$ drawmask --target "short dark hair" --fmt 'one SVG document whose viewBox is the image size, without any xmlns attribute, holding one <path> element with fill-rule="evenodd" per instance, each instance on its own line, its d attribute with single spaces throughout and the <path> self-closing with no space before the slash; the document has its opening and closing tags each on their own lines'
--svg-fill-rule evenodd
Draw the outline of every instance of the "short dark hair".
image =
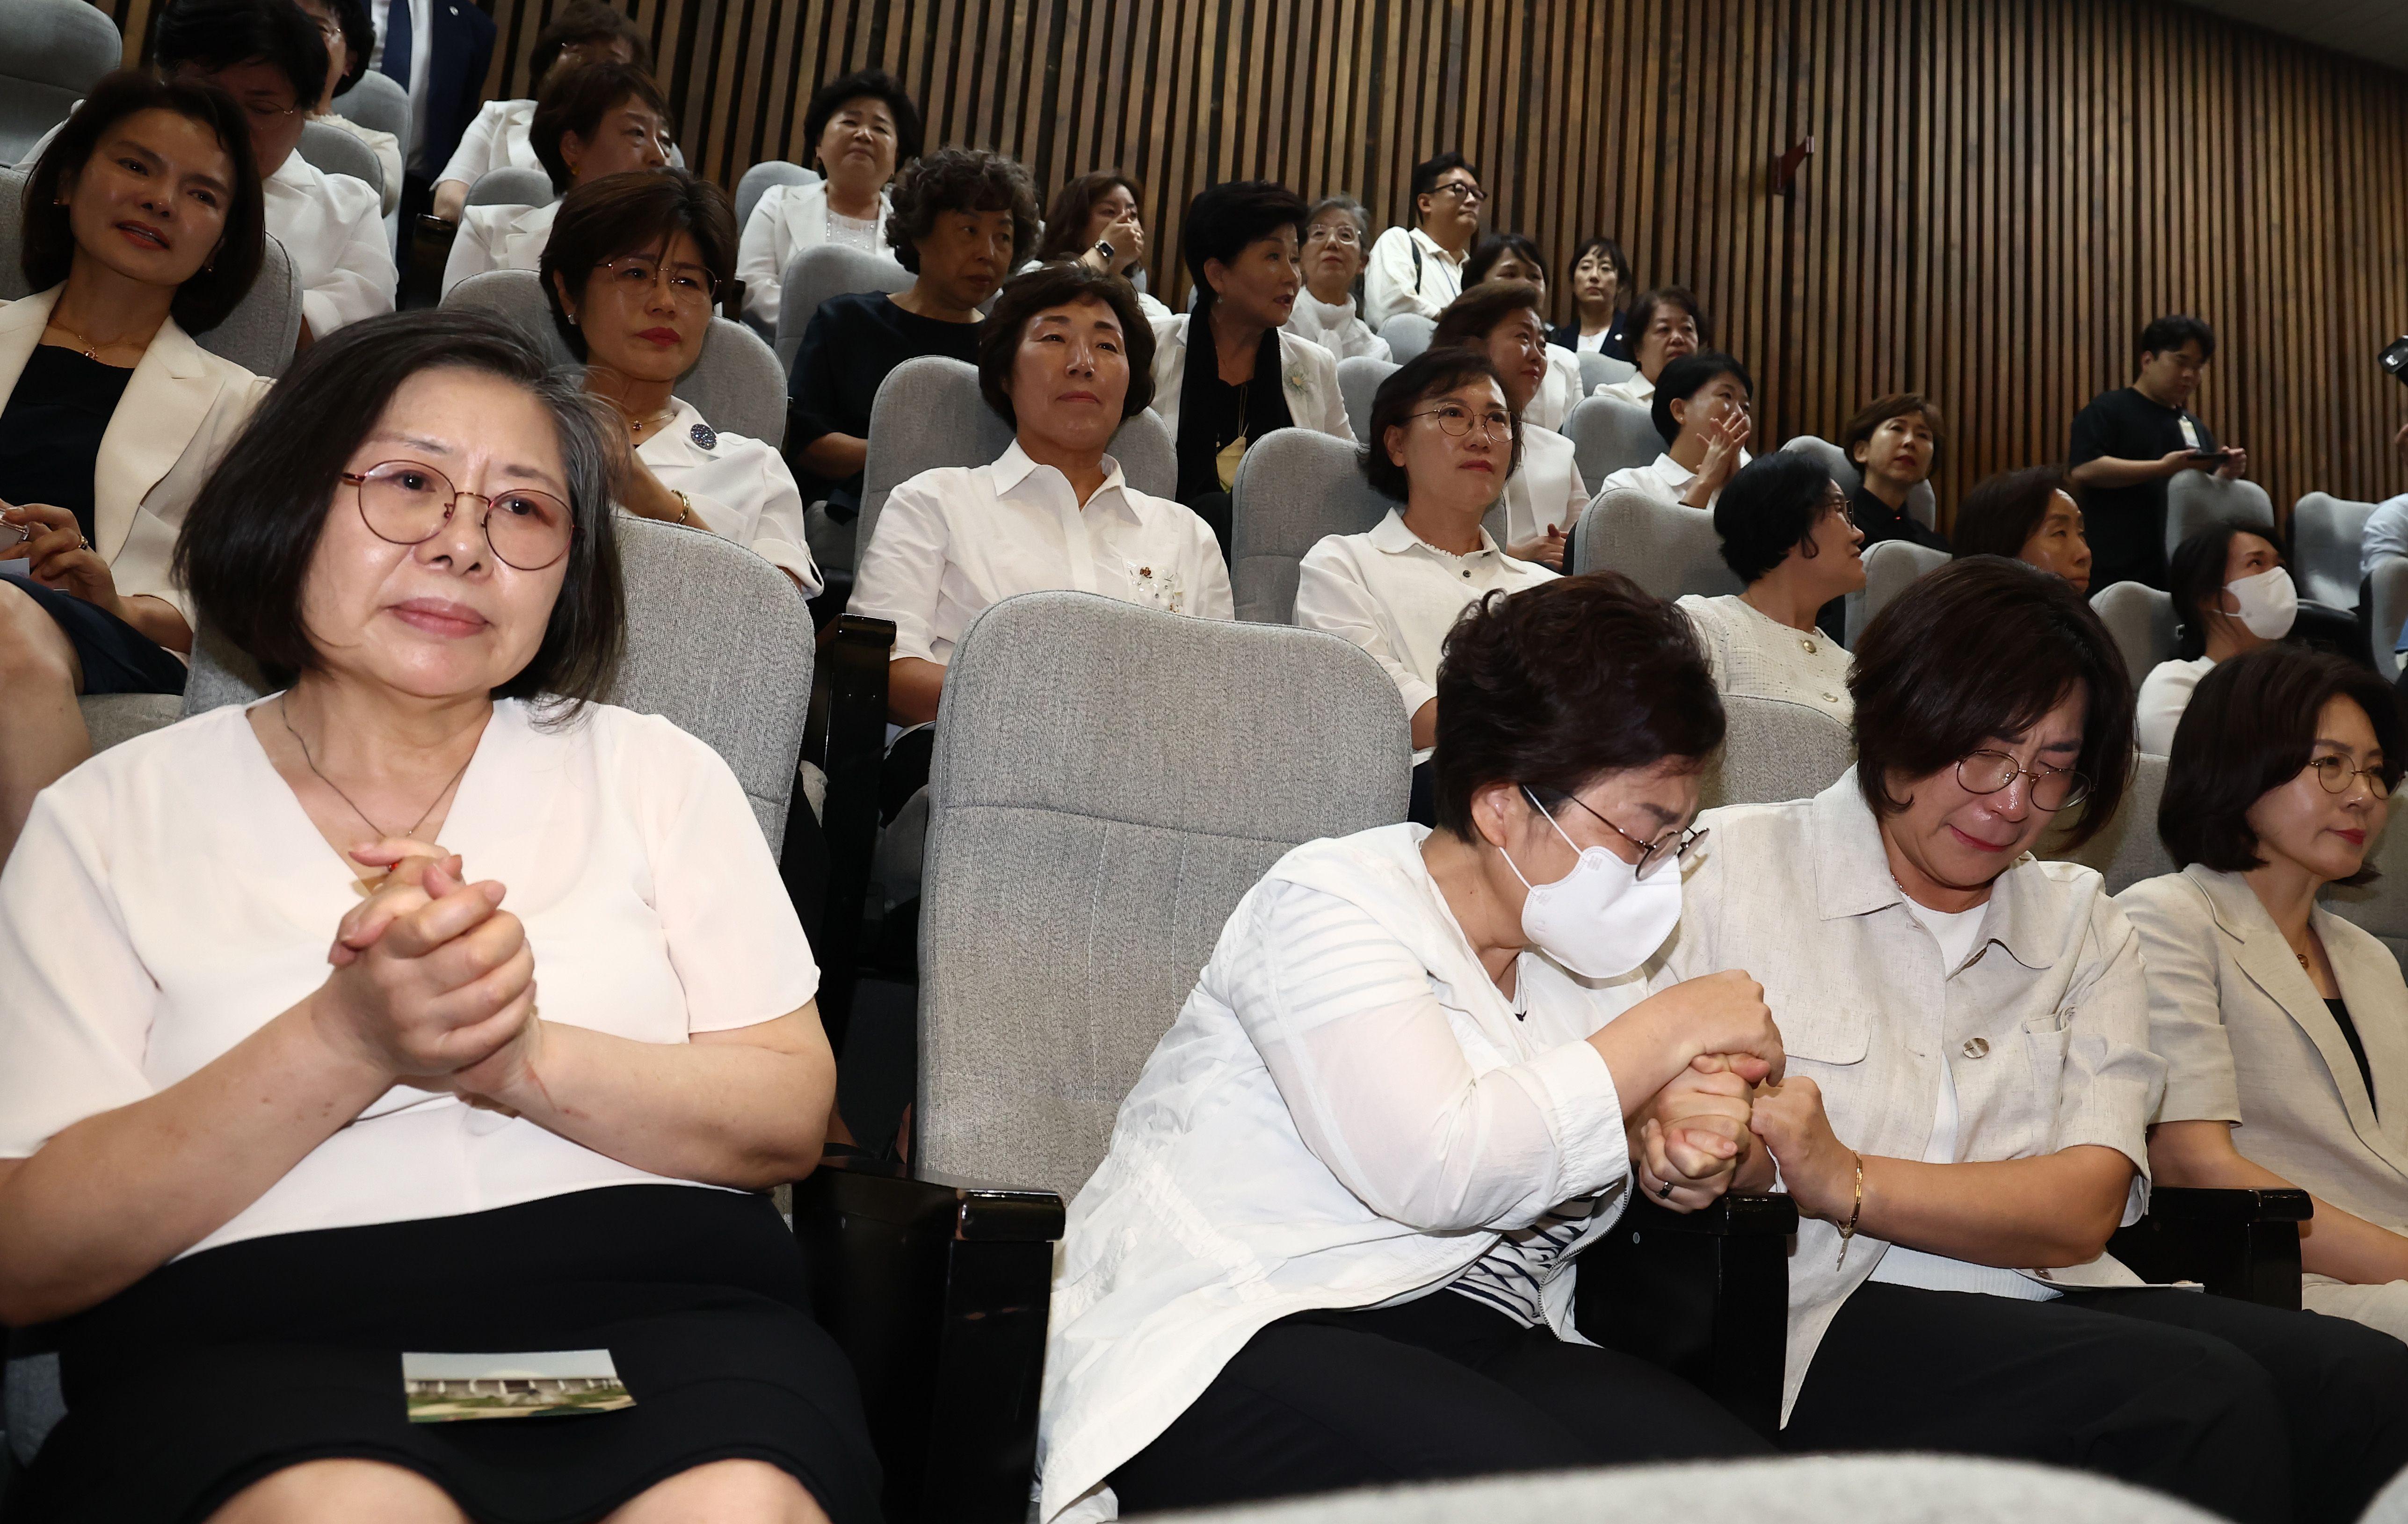
<svg viewBox="0 0 2408 1524">
<path fill-rule="evenodd" d="M 715 184 L 674 167 L 653 173 L 612 175 L 572 188 L 564 198 L 538 264 L 539 276 L 558 332 L 580 361 L 588 357 L 582 328 L 569 320 L 555 277 L 564 279 L 580 301 L 593 271 L 606 263 L 685 232 L 693 235 L 707 271 L 723 289 L 735 274 L 738 235 L 726 196 Z"/>
<path fill-rule="evenodd" d="M 375 29 L 364 0 L 316 0 L 317 4 L 334 20 L 341 32 L 346 51 L 346 68 L 336 82 L 334 93 L 337 97 L 350 91 L 367 71 L 376 42 Z"/>
<path fill-rule="evenodd" d="M 1592 252 L 1601 253 L 1616 274 L 1616 307 L 1627 311 L 1632 300 L 1633 270 L 1627 256 L 1616 240 L 1608 236 L 1598 235 L 1584 239 L 1575 251 L 1566 270 L 1572 270 Z"/>
<path fill-rule="evenodd" d="M 1725 717 L 1702 646 L 1684 611 L 1652 596 L 1619 572 L 1600 571 L 1550 581 L 1514 593 L 1494 592 L 1467 608 L 1446 637 L 1437 681 L 1437 726 L 1433 764 L 1436 827 L 1464 840 L 1472 836 L 1471 801 L 1478 789 L 1499 781 L 1526 786 L 1550 809 L 1608 773 L 1653 766 L 1671 756 L 1701 763 L 1724 740 Z"/>
<path fill-rule="evenodd" d="M 1668 445 L 1678 438 L 1681 426 L 1671 416 L 1671 403 L 1690 401 L 1716 379 L 1726 375 L 1736 378 L 1753 397 L 1753 380 L 1741 363 L 1726 352 L 1702 351 L 1676 357 L 1660 371 L 1651 403 L 1651 418 L 1658 433 Z"/>
<path fill-rule="evenodd" d="M 1421 403 L 1451 392 L 1474 377 L 1486 378 L 1504 391 L 1501 380 L 1483 350 L 1452 345 L 1432 347 L 1390 373 L 1377 389 L 1366 428 L 1367 442 L 1361 459 L 1365 479 L 1382 495 L 1401 505 L 1410 498 L 1410 479 L 1405 467 L 1390 459 L 1384 440 L 1388 429 L 1406 426 Z M 1514 416 L 1508 475 L 1521 461 L 1523 424 L 1518 414 Z"/>
<path fill-rule="evenodd" d="M 1466 263 L 1461 273 L 1461 282 L 1465 289 L 1487 281 L 1490 269 L 1509 253 L 1536 267 L 1545 280 L 1547 272 L 1546 262 L 1534 242 L 1523 235 L 1509 232 L 1493 234 L 1481 241 Z"/>
<path fill-rule="evenodd" d="M 1628 309 L 1628 328 L 1634 349 L 1639 338 L 1652 323 L 1657 308 L 1668 305 L 1680 309 L 1692 319 L 1700 346 L 1712 342 L 1710 320 L 1693 291 L 1682 285 L 1664 285 L 1641 293 L 1631 303 Z"/>
<path fill-rule="evenodd" d="M 2245 814 L 2263 795 L 2295 778 L 2310 762 L 2321 712 L 2334 697 L 2349 697 L 2365 712 L 2384 755 L 2382 777 L 2395 789 L 2408 762 L 2400 702 L 2392 687 L 2361 665 L 2292 642 L 2277 642 L 2216 664 L 2198 683 L 2176 728 L 2157 823 L 2159 836 L 2178 869 L 2196 863 L 2224 872 L 2244 872 L 2264 863 Z M 2370 861 L 2358 873 L 2339 881 L 2347 886 L 2372 883 L 2378 875 Z"/>
<path fill-rule="evenodd" d="M 528 129 L 529 143 L 557 190 L 566 190 L 574 178 L 560 148 L 565 136 L 572 134 L 590 143 L 597 134 L 603 118 L 631 98 L 650 106 L 666 122 L 669 112 L 666 103 L 648 73 L 633 65 L 605 62 L 581 65 L 543 84 Z"/>
<path fill-rule="evenodd" d="M 1125 191 L 1133 202 L 1142 203 L 1142 191 L 1136 180 L 1116 171 L 1102 171 L 1076 177 L 1060 188 L 1047 210 L 1044 232 L 1035 256 L 1041 262 L 1050 263 L 1075 258 L 1086 250 L 1085 230 L 1096 202 L 1114 187 Z"/>
<path fill-rule="evenodd" d="M 1478 169 L 1460 151 L 1445 151 L 1415 165 L 1412 172 L 1408 209 L 1409 215 L 1417 215 L 1418 197 L 1434 193 L 1442 175 L 1458 168 L 1468 171 L 1476 182 L 1480 177 Z"/>
<path fill-rule="evenodd" d="M 198 81 L 163 80 L 138 70 L 120 69 L 102 78 L 64 122 L 34 165 L 22 192 L 22 267 L 31 291 L 44 291 L 67 280 L 76 251 L 68 207 L 59 205 L 64 179 L 81 172 L 108 131 L 126 118 L 148 109 L 170 110 L 208 128 L 214 134 L 233 166 L 221 243 L 205 266 L 179 288 L 170 306 L 173 318 L 187 333 L 197 334 L 219 325 L 245 296 L 257 278 L 264 257 L 264 195 L 243 110 L 223 90 Z"/>
<path fill-rule="evenodd" d="M 2012 559 L 2019 557 L 2024 546 L 2041 527 L 2056 493 L 2074 496 L 2073 485 L 2062 466 L 2044 465 L 1992 475 L 1971 490 L 1959 506 L 1953 530 L 1954 553 L 1959 556 L 2000 555 Z"/>
<path fill-rule="evenodd" d="M 1751 584 L 1781 566 L 1792 549 L 1801 549 L 1809 558 L 1818 554 L 1811 537 L 1829 509 L 1828 496 L 1833 479 L 1819 459 L 1791 451 L 1771 451 L 1756 457 L 1732 477 L 1717 497 L 1712 512 L 1723 559 L 1743 584 Z"/>
<path fill-rule="evenodd" d="M 2065 838 L 2069 849 L 2086 842 L 2111 821 L 2126 791 L 2133 750 L 2134 695 L 2119 649 L 2085 599 L 2065 580 L 2019 561 L 1983 554 L 1960 559 L 1914 582 L 1877 615 L 1856 642 L 1848 684 L 1853 700 L 1859 789 L 1877 817 L 1896 813 L 1908 804 L 1887 792 L 1890 778 L 1919 779 L 1946 769 L 1995 737 L 2012 737 L 2028 730 L 2079 685 L 2085 696 L 2082 746 L 2074 768 L 2090 781 L 2089 798 Z"/>
<path fill-rule="evenodd" d="M 307 576 L 329 512 L 337 511 L 341 475 L 402 384 L 423 371 L 454 367 L 497 377 L 525 390 L 544 406 L 557 432 L 575 528 L 563 583 L 540 646 L 527 667 L 493 691 L 499 697 L 558 695 L 573 708 L 606 692 L 621 658 L 625 615 L 614 529 L 613 428 L 570 372 L 556 371 L 530 338 L 496 313 L 445 307 L 387 314 L 345 325 L 308 347 L 265 397 L 197 495 L 177 542 L 173 575 L 190 591 L 199 617 L 257 660 L 273 682 L 282 683 L 321 662 L 302 612 Z"/>
<path fill-rule="evenodd" d="M 2210 325 L 2194 315 L 2173 314 L 2155 318 L 2144 326 L 2138 340 L 2137 353 L 2147 354 L 2178 351 L 2192 340 L 2200 344 L 2202 359 L 2212 359 L 2215 351 L 2215 339 Z"/>
<path fill-rule="evenodd" d="M 2206 654 L 2206 614 L 2222 594 L 2231 540 L 2241 533 L 2257 536 L 2274 547 L 2279 560 L 2282 549 L 2272 526 L 2227 520 L 2213 524 L 2186 538 L 2169 558 L 2169 587 L 2177 626 L 2175 659 L 2195 660 Z"/>
<path fill-rule="evenodd" d="M 1133 287 L 1119 275 L 1096 272 L 1084 264 L 1072 261 L 1042 266 L 1007 280 L 989 316 L 980 324 L 978 352 L 981 395 L 992 410 L 1016 428 L 1017 419 L 1007 389 L 1027 325 L 1039 314 L 1062 306 L 1092 300 L 1108 304 L 1122 326 L 1129 370 L 1128 388 L 1123 403 L 1123 419 L 1132 418 L 1151 405 L 1154 394 L 1153 367 L 1155 346 L 1152 328 L 1137 300 Z"/>
<path fill-rule="evenodd" d="M 649 41 L 640 28 L 624 12 L 601 0 L 575 0 L 538 34 L 530 56 L 530 77 L 539 90 L 565 48 L 624 40 L 630 47 L 630 65 L 649 73 L 652 62 Z"/>
<path fill-rule="evenodd" d="M 916 103 L 897 78 L 883 69 L 867 68 L 854 71 L 821 86 L 810 97 L 803 120 L 803 139 L 809 151 L 814 151 L 830 120 L 850 101 L 861 98 L 873 98 L 884 104 L 895 120 L 898 165 L 918 158 L 923 147 L 924 121 Z"/>
<path fill-rule="evenodd" d="M 208 75 L 245 64 L 265 63 L 283 73 L 294 92 L 295 105 L 306 113 L 322 98 L 330 64 L 320 27 L 294 0 L 176 0 L 157 20 L 151 43 L 153 62 L 162 73 L 172 75 L 187 67 Z"/>
<path fill-rule="evenodd" d="M 1024 167 L 1010 157 L 985 151 L 946 147 L 918 159 L 899 172 L 888 192 L 892 210 L 885 226 L 885 240 L 905 268 L 917 274 L 919 267 L 917 241 L 932 235 L 941 213 L 1010 211 L 1014 226 L 1012 269 L 1027 261 L 1039 235 L 1039 213 L 1035 185 Z"/>
<path fill-rule="evenodd" d="M 1300 243 L 1310 222 L 1310 208 L 1300 196 L 1282 183 L 1260 180 L 1226 182 L 1199 192 L 1189 204 L 1182 231 L 1182 257 L 1196 292 L 1196 314 L 1205 314 L 1217 296 L 1204 272 L 1209 260 L 1231 265 L 1250 244 L 1271 236 L 1282 226 L 1293 227 Z"/>
<path fill-rule="evenodd" d="M 1919 394 L 1902 393 L 1882 395 L 1867 405 L 1850 419 L 1842 430 L 1841 448 L 1853 465 L 1856 446 L 1867 444 L 1884 423 L 1898 417 L 1920 416 L 1929 429 L 1933 440 L 1931 467 L 1935 471 L 1947 445 L 1942 415 L 1937 406 Z"/>
<path fill-rule="evenodd" d="M 1515 311 L 1527 310 L 1540 314 L 1542 328 L 1544 322 L 1536 288 L 1521 281 L 1500 280 L 1469 284 L 1441 313 L 1433 329 L 1428 347 L 1462 345 L 1484 348 L 1490 334 Z"/>
</svg>

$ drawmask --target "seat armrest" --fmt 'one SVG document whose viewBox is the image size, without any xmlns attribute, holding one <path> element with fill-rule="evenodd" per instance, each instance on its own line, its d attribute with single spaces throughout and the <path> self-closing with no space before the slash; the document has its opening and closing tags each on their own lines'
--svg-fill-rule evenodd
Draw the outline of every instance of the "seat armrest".
<svg viewBox="0 0 2408 1524">
<path fill-rule="evenodd" d="M 809 1265 L 814 1313 L 853 1363 L 885 1478 L 885 1516 L 896 1524 L 944 1520 L 1020 1524 L 1025 1516 L 1033 1470 L 1054 1247 L 1065 1229 L 1066 1206 L 1055 1193 L 972 1184 L 863 1157 L 829 1161 L 794 1187 L 794 1228 Z"/>
<path fill-rule="evenodd" d="M 2198 1282 L 2213 1294 L 2295 1311 L 2300 1307 L 2300 1225 L 2312 1217 L 2313 1202 L 2302 1189 L 2153 1188 L 2148 1215 L 2112 1236 L 2108 1252 L 2150 1283 Z"/>
<path fill-rule="evenodd" d="M 820 1010 L 833 1050 L 841 1056 L 860 960 L 867 896 L 880 824 L 880 778 L 885 750 L 889 674 L 895 638 L 893 622 L 841 614 L 821 644 L 805 755 L 820 764 L 828 781 L 821 820 L 828 864 L 824 907 Z"/>
</svg>

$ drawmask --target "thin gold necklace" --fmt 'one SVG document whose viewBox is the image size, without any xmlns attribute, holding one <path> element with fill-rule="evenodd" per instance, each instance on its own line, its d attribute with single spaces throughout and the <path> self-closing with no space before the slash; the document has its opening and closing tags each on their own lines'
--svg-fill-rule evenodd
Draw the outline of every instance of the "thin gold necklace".
<svg viewBox="0 0 2408 1524">
<path fill-rule="evenodd" d="M 134 342 L 129 336 L 96 342 L 54 318 L 49 323 L 50 328 L 72 338 L 76 342 L 73 348 L 86 358 L 99 363 L 98 350 L 122 348 Z"/>
<path fill-rule="evenodd" d="M 389 838 L 394 834 L 378 824 L 344 791 L 316 765 L 306 740 L 291 724 L 284 697 L 279 696 L 280 720 L 303 752 L 305 763 L 318 779 L 335 792 L 380 838 Z M 472 747 L 470 756 L 437 793 L 428 807 L 408 831 L 400 833 L 404 839 L 417 840 L 417 831 L 425 825 L 437 807 L 464 775 L 475 754 Z"/>
</svg>

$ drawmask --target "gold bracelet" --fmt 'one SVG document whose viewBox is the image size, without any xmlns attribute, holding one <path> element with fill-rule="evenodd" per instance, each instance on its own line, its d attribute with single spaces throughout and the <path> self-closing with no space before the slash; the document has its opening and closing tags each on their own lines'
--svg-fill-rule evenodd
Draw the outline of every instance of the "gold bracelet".
<svg viewBox="0 0 2408 1524">
<path fill-rule="evenodd" d="M 674 522 L 681 525 L 691 526 L 694 522 L 692 499 L 685 492 L 672 489 L 671 496 L 677 499 L 681 506 L 681 513 Z"/>
<path fill-rule="evenodd" d="M 1839 1229 L 1841 1245 L 1837 1265 L 1843 1265 L 1849 1243 L 1857 1230 L 1864 1201 L 1864 1165 L 1862 1157 L 1860 1153 L 1855 1155 L 1855 1199 L 1850 1219 Z"/>
</svg>

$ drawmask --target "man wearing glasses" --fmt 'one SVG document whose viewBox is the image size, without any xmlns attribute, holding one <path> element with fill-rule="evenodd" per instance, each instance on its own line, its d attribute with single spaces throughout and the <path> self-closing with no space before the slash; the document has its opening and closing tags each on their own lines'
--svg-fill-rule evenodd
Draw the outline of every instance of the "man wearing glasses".
<svg viewBox="0 0 2408 1524">
<path fill-rule="evenodd" d="M 1403 313 L 1417 313 L 1434 321 L 1461 292 L 1461 270 L 1478 234 L 1484 196 L 1477 170 L 1458 152 L 1449 151 L 1421 163 L 1414 170 L 1412 186 L 1417 226 L 1386 229 L 1373 245 L 1365 277 L 1365 322 L 1375 331 L 1391 317 Z"/>
</svg>

